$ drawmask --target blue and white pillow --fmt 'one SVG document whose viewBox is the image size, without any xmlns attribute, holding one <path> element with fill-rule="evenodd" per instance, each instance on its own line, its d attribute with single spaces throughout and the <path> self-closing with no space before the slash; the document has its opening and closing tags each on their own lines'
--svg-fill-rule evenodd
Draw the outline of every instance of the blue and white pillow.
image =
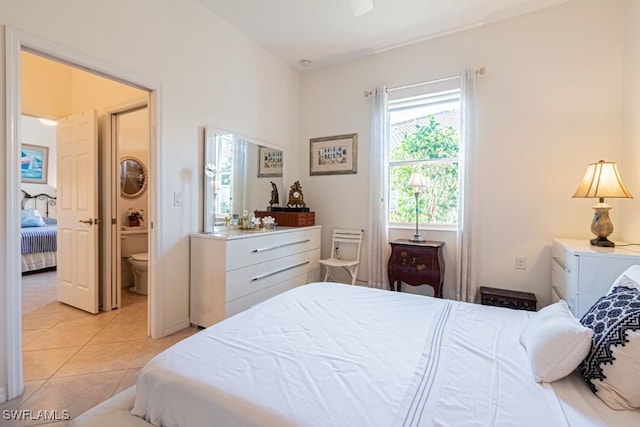
<svg viewBox="0 0 640 427">
<path fill-rule="evenodd" d="M 26 209 L 21 211 L 21 227 L 25 228 L 30 227 L 40 227 L 45 226 L 45 222 L 37 210 L 33 209 Z"/>
<path fill-rule="evenodd" d="M 577 368 L 587 382 L 593 392 L 612 408 L 619 410 L 640 408 L 640 286 L 628 277 L 619 282 L 619 286 L 613 287 L 607 295 L 599 299 L 581 319 L 581 323 L 594 331 L 591 348 L 586 358 Z"/>
</svg>

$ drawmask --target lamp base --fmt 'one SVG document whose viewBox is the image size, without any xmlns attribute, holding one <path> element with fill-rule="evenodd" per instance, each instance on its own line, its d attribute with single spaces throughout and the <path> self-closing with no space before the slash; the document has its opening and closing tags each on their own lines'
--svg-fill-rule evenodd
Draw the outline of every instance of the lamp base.
<svg viewBox="0 0 640 427">
<path fill-rule="evenodd" d="M 608 236 L 612 234 L 614 228 L 609 216 L 609 211 L 611 207 L 602 201 L 594 206 L 593 205 L 594 215 L 591 225 L 591 232 L 598 237 L 597 238 L 590 240 L 591 245 L 599 247 L 615 247 L 614 243 L 607 239 Z"/>
<path fill-rule="evenodd" d="M 607 239 L 607 237 L 599 237 L 591 240 L 590 239 L 590 243 L 592 246 L 603 247 L 615 247 L 615 243 Z"/>
<path fill-rule="evenodd" d="M 422 235 L 420 234 L 414 234 L 413 237 L 409 238 L 408 240 L 411 242 L 424 242 L 426 241 Z"/>
</svg>

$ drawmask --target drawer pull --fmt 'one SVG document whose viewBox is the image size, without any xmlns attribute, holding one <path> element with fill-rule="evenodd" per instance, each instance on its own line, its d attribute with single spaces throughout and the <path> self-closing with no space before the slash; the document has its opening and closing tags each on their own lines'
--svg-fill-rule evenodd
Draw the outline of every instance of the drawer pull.
<svg viewBox="0 0 640 427">
<path fill-rule="evenodd" d="M 570 268 L 567 267 L 565 263 L 563 263 L 561 259 L 557 257 L 552 257 L 553 261 L 555 261 L 565 272 L 569 273 L 571 272 Z"/>
<path fill-rule="evenodd" d="M 306 261 L 292 266 L 287 267 L 268 273 L 258 276 L 254 277 L 249 280 L 253 281 L 251 282 L 260 280 L 280 273 L 285 271 L 299 267 L 310 263 L 310 261 Z"/>
<path fill-rule="evenodd" d="M 308 242 L 310 242 L 310 239 L 306 239 L 304 240 L 292 242 L 289 242 L 265 248 L 255 249 L 250 252 L 252 253 L 256 253 L 263 252 L 280 248 L 290 246 L 307 243 Z"/>
</svg>

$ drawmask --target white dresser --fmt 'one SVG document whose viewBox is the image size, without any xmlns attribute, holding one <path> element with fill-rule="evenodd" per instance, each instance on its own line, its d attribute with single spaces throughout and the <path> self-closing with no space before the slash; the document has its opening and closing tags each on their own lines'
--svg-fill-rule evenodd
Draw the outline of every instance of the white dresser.
<svg viewBox="0 0 640 427">
<path fill-rule="evenodd" d="M 640 264 L 640 246 L 618 246 L 614 248 L 606 248 L 590 246 L 589 239 L 574 239 L 554 238 L 552 248 L 552 280 L 551 301 L 556 302 L 560 299 L 566 300 L 570 309 L 577 318 L 581 318 L 599 298 L 607 293 L 616 278 L 631 265 Z"/>
<path fill-rule="evenodd" d="M 191 235 L 190 308 L 190 319 L 192 324 L 207 327 L 273 296 L 300 285 L 319 280 L 320 237 L 321 225 L 308 227 L 278 227 L 276 231 L 253 232 L 234 230 L 210 234 L 199 233 Z"/>
</svg>

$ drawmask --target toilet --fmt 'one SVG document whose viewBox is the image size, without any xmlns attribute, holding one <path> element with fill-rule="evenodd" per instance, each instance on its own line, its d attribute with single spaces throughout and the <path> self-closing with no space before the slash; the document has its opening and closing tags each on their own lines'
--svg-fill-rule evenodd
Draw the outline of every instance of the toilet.
<svg viewBox="0 0 640 427">
<path fill-rule="evenodd" d="M 147 241 L 148 237 L 146 228 L 142 228 L 135 230 L 129 229 L 121 231 L 121 253 L 123 264 L 122 276 L 123 280 L 122 286 L 126 286 L 132 291 L 146 296 L 148 292 L 148 262 Z M 131 273 L 131 275 L 125 274 L 124 269 L 126 265 Z"/>
<path fill-rule="evenodd" d="M 131 265 L 134 281 L 134 286 L 129 289 L 132 291 L 143 295 L 147 295 L 148 283 L 147 276 L 148 278 L 148 252 L 132 254 L 128 259 L 128 261 Z"/>
</svg>

